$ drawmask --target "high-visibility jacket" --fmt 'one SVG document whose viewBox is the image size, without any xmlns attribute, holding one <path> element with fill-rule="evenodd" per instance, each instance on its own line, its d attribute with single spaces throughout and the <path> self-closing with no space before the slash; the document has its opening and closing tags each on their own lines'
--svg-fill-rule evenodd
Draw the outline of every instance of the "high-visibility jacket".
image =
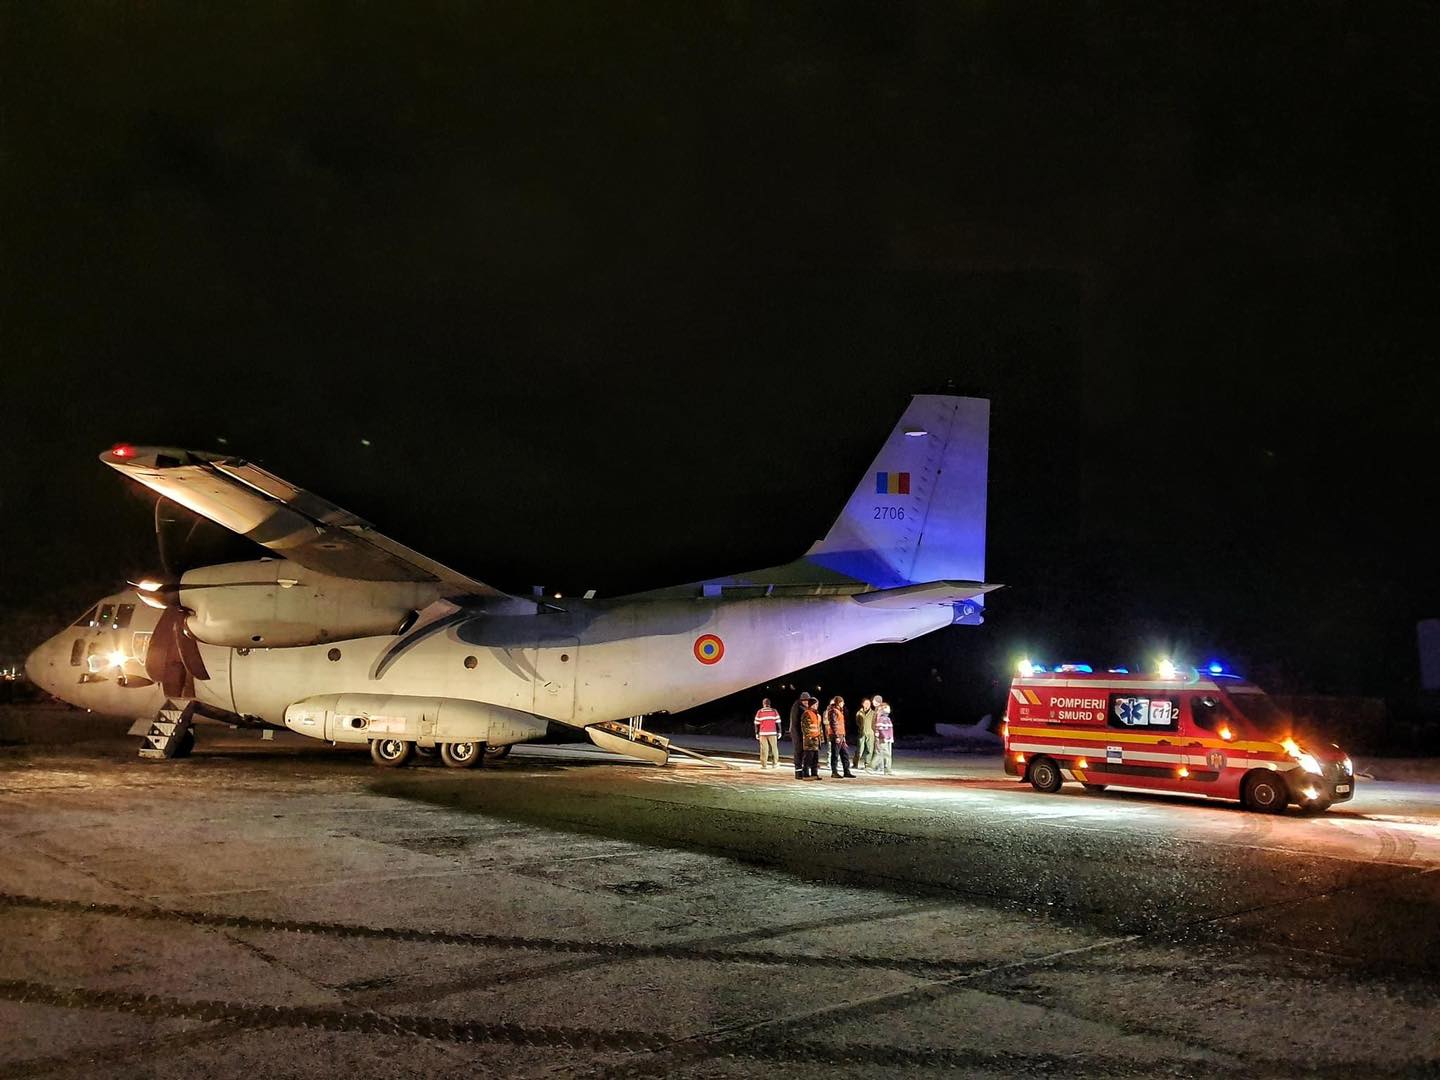
<svg viewBox="0 0 1440 1080">
<path fill-rule="evenodd" d="M 754 719 L 756 736 L 779 734 L 780 714 L 774 708 L 762 707 L 755 715 Z"/>
<path fill-rule="evenodd" d="M 818 749 L 822 738 L 822 721 L 819 713 L 813 707 L 807 707 L 802 711 L 801 720 L 803 735 L 803 748 L 807 750 Z"/>
<path fill-rule="evenodd" d="M 844 744 L 846 737 L 846 720 L 843 708 L 836 706 L 831 706 L 826 710 L 824 727 L 826 737 L 831 741 Z"/>
</svg>

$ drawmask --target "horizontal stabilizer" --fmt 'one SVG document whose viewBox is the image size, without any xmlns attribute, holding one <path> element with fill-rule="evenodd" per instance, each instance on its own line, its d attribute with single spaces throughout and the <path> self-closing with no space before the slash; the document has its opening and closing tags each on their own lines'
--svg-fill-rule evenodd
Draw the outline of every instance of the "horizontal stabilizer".
<svg viewBox="0 0 1440 1080">
<path fill-rule="evenodd" d="M 889 610 L 918 608 L 927 606 L 952 604 L 972 599 L 999 588 L 999 585 L 964 581 L 937 581 L 859 594 L 854 597 L 856 603 L 869 607 Z"/>
</svg>

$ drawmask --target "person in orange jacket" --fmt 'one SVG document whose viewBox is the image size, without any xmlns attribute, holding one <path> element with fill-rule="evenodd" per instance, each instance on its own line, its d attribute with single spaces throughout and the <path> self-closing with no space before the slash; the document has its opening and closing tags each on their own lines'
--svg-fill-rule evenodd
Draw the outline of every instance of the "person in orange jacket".
<svg viewBox="0 0 1440 1080">
<path fill-rule="evenodd" d="M 818 778 L 819 747 L 823 737 L 823 724 L 815 699 L 805 695 L 801 717 L 801 734 L 803 746 L 803 767 L 801 779 L 813 780 Z"/>
</svg>

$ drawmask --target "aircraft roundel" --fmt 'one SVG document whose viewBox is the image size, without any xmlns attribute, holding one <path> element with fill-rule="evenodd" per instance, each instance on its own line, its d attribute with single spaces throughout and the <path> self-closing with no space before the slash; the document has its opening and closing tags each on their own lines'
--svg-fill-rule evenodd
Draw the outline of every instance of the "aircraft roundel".
<svg viewBox="0 0 1440 1080">
<path fill-rule="evenodd" d="M 720 661 L 724 654 L 725 649 L 723 641 L 717 636 L 712 634 L 706 634 L 696 639 L 693 649 L 695 658 L 702 664 L 711 665 Z"/>
</svg>

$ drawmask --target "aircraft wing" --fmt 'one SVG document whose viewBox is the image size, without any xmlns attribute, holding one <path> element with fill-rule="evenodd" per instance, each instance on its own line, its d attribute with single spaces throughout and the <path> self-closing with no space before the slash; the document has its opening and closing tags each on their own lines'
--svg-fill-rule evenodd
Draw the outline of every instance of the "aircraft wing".
<svg viewBox="0 0 1440 1080">
<path fill-rule="evenodd" d="M 306 568 L 333 576 L 370 581 L 438 582 L 454 587 L 456 594 L 498 596 L 504 594 L 412 550 L 376 531 L 369 523 L 243 459 L 178 449 L 121 445 L 100 455 L 100 461 L 156 492 Z"/>
</svg>

